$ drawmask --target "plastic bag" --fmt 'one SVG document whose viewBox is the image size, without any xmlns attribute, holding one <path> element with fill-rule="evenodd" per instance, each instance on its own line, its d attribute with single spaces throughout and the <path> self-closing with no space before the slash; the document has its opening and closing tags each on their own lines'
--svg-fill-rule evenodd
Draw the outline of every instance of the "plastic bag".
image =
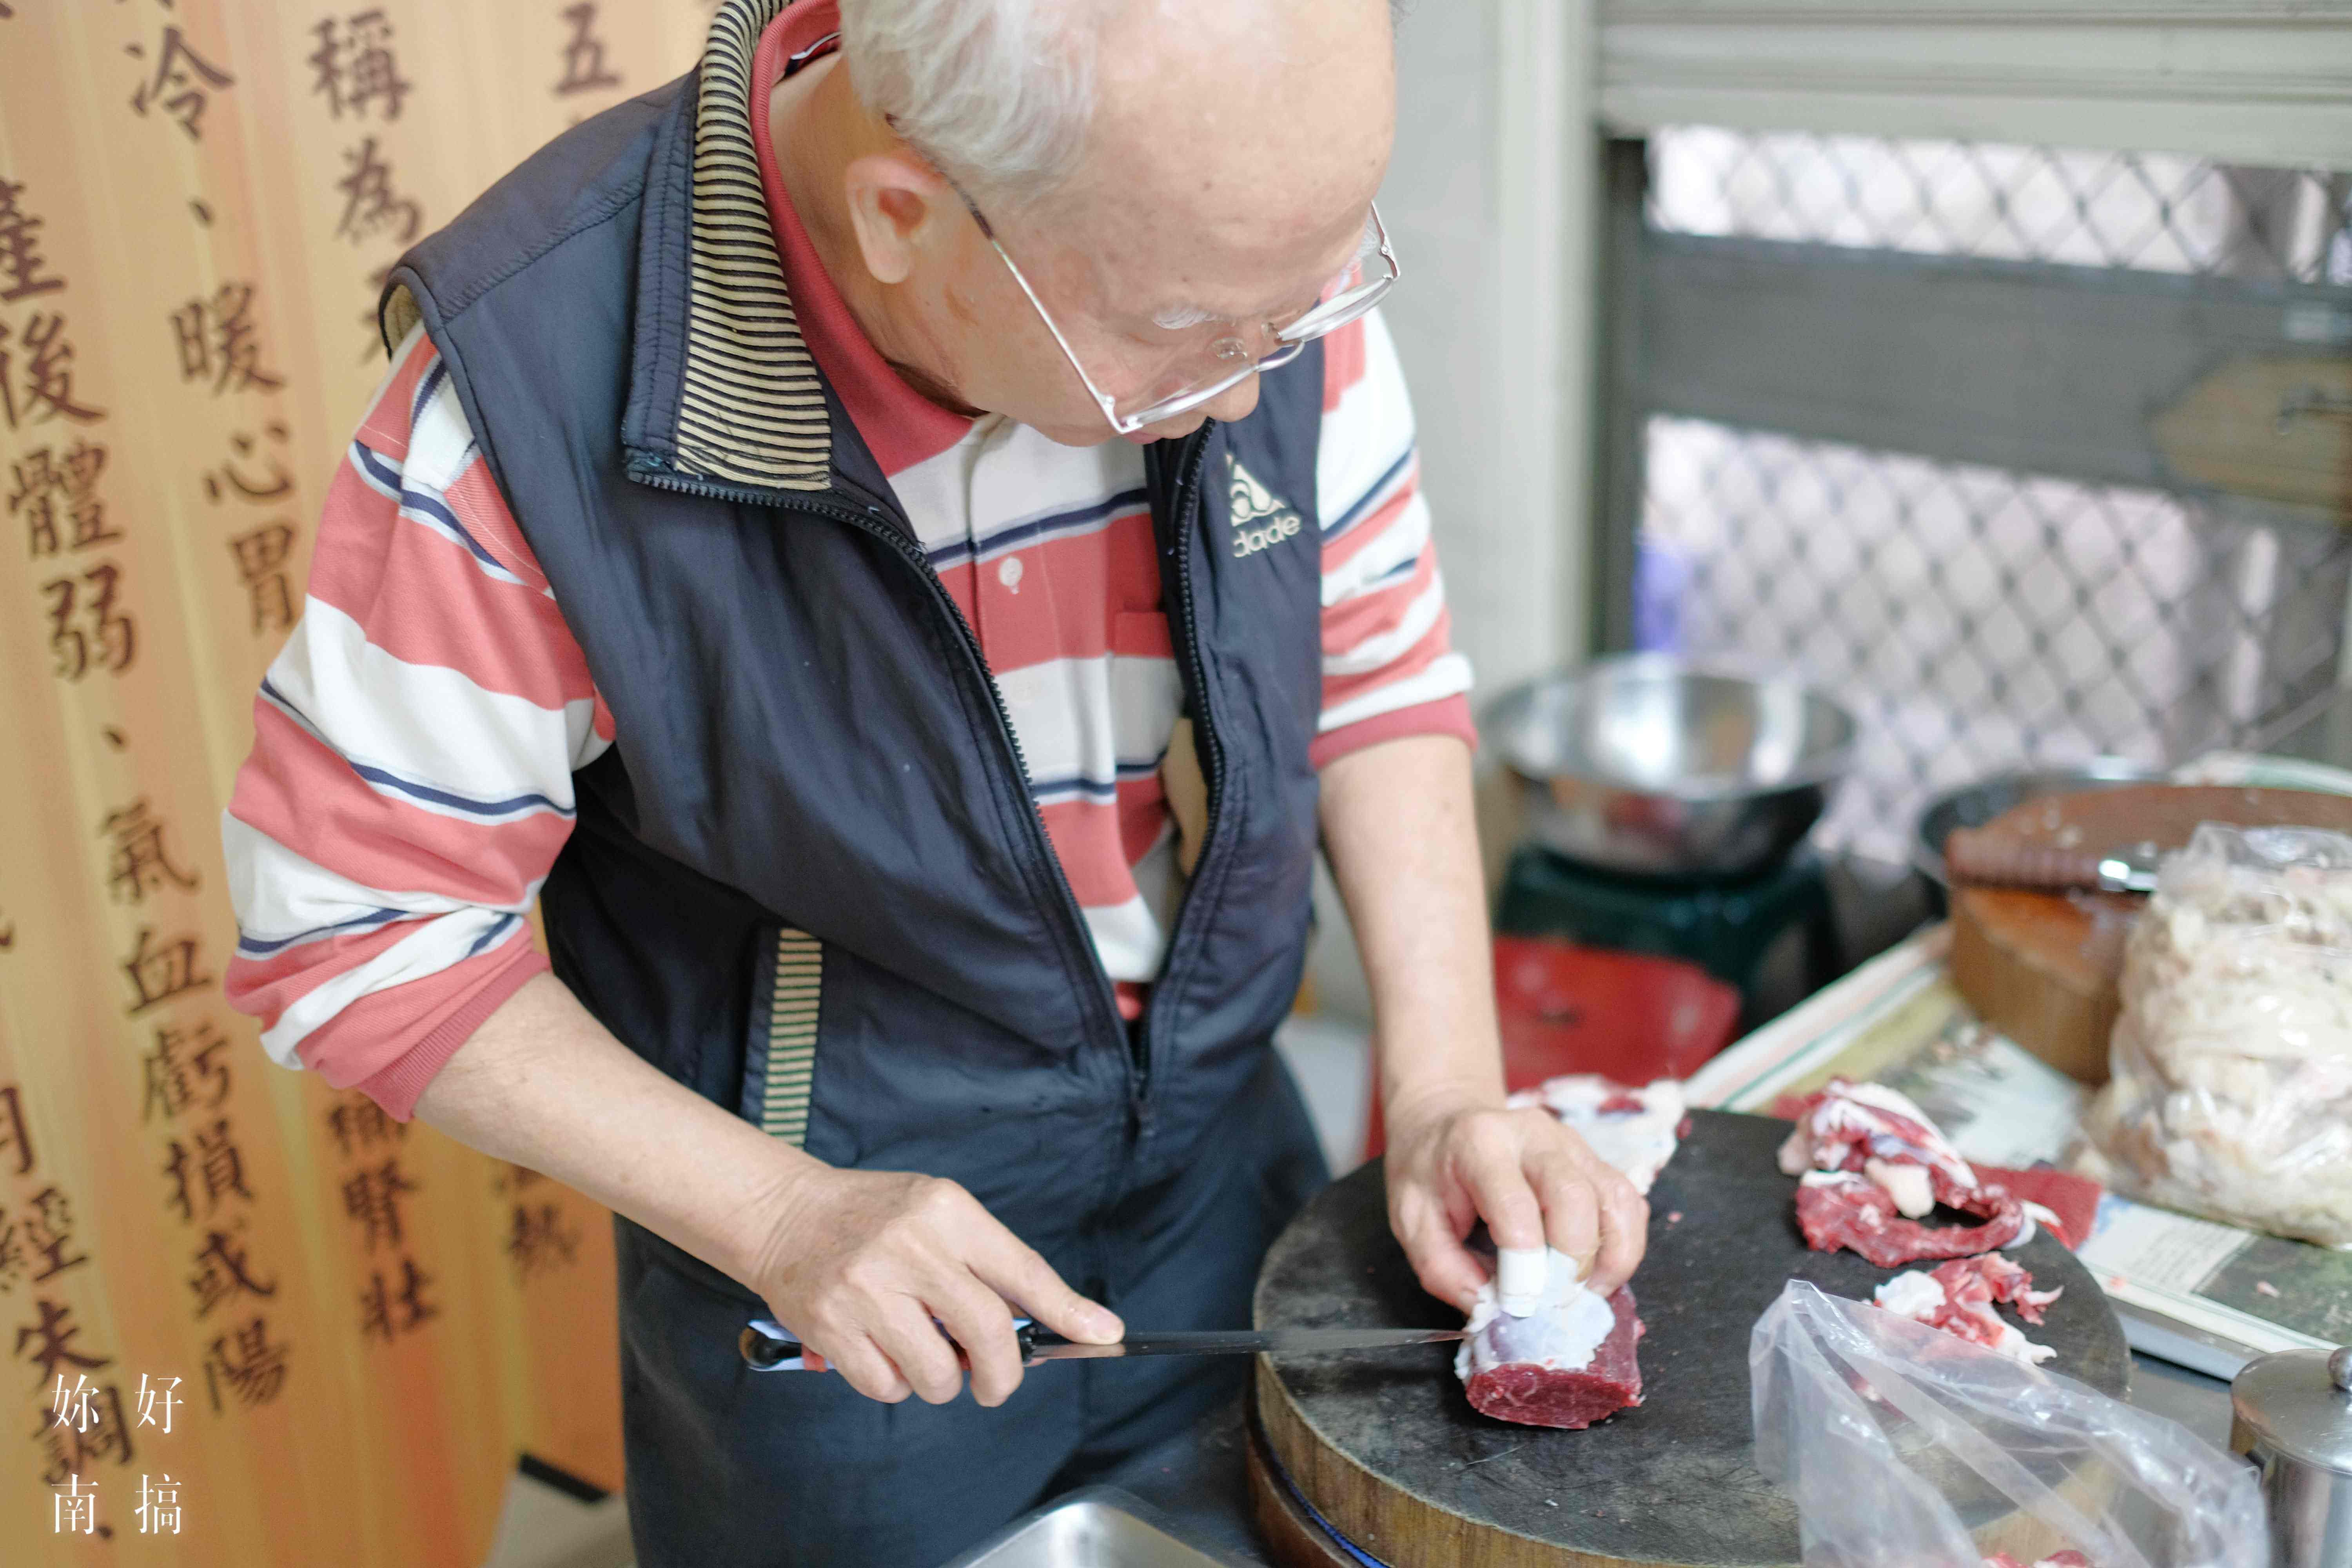
<svg viewBox="0 0 2352 1568">
<path fill-rule="evenodd" d="M 1750 1362 L 1757 1464 L 1797 1500 L 1805 1568 L 1980 1568 L 1983 1556 L 2000 1549 L 2029 1563 L 2065 1548 L 2082 1552 L 2093 1568 L 2265 1568 L 2270 1552 L 2254 1471 L 2168 1420 L 2127 1406 L 2084 1385 L 1861 1302 L 1828 1296 L 1809 1282 L 1791 1280 L 1752 1331 Z"/>
<path fill-rule="evenodd" d="M 2086 1116 L 2081 1168 L 2125 1194 L 2261 1230 L 2339 1247 L 2352 1246 L 2352 837 L 2313 828 L 2242 828 L 2203 824 L 2186 848 L 2165 858 L 2157 891 L 2126 945 L 2120 1016 L 2110 1041 L 2111 1081 Z"/>
</svg>

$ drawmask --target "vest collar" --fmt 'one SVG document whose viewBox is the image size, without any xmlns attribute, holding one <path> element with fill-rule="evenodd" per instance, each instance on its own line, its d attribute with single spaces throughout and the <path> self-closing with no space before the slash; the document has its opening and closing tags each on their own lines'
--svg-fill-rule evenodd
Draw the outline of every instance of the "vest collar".
<svg viewBox="0 0 2352 1568">
<path fill-rule="evenodd" d="M 753 58 L 762 31 L 790 0 L 723 0 L 713 19 L 698 72 L 686 245 L 682 384 L 677 397 L 672 466 L 684 478 L 777 489 L 822 491 L 832 487 L 832 441 L 826 396 L 789 297 L 762 194 L 751 101 Z"/>
</svg>

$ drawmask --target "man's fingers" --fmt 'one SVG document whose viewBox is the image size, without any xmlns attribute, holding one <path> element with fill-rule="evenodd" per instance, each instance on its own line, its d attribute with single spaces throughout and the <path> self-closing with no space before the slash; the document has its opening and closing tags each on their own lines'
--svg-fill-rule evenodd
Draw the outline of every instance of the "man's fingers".
<svg viewBox="0 0 2352 1568">
<path fill-rule="evenodd" d="M 885 1320 L 872 1337 L 918 1396 L 932 1405 L 943 1405 L 954 1399 L 963 1387 L 963 1371 L 954 1347 L 920 1303 L 904 1297 L 886 1309 Z"/>
<path fill-rule="evenodd" d="M 1542 1204 L 1545 1241 L 1552 1248 L 1576 1260 L 1580 1278 L 1591 1279 L 1602 1244 L 1601 1205 L 1590 1175 L 1571 1160 L 1557 1155 L 1538 1160 L 1531 1173 Z"/>
<path fill-rule="evenodd" d="M 1601 1247 L 1593 1269 L 1592 1289 L 1606 1294 L 1632 1278 L 1645 1251 L 1649 1215 L 1648 1203 L 1625 1178 L 1612 1172 L 1598 1183 L 1601 1220 Z"/>
<path fill-rule="evenodd" d="M 1539 1248 L 1546 1244 L 1548 1231 L 1543 1205 L 1521 1165 L 1517 1148 L 1501 1138 L 1475 1145 L 1462 1162 L 1462 1173 L 1496 1246 L 1501 1249 Z"/>
<path fill-rule="evenodd" d="M 961 1348 L 969 1365 L 973 1396 L 981 1405 L 992 1407 L 1002 1404 L 1020 1383 L 1023 1372 L 1012 1313 L 996 1293 L 967 1274 L 962 1286 L 945 1285 L 932 1294 L 932 1307 L 948 1336 Z"/>
<path fill-rule="evenodd" d="M 853 1334 L 835 1346 L 834 1352 L 819 1357 L 860 1394 L 880 1402 L 894 1404 L 906 1400 L 914 1391 L 889 1358 L 865 1334 Z"/>
<path fill-rule="evenodd" d="M 1019 1304 L 1039 1324 L 1075 1342 L 1114 1344 L 1126 1331 L 1120 1319 L 1108 1309 L 1087 1299 L 1065 1282 L 1042 1256 L 999 1226 L 996 1233 L 971 1260 L 971 1270 L 1001 1297 Z"/>
<path fill-rule="evenodd" d="M 1427 1293 L 1466 1311 L 1470 1310 L 1488 1276 L 1454 1231 L 1444 1209 L 1418 1191 L 1402 1193 L 1391 1226 Z"/>
</svg>

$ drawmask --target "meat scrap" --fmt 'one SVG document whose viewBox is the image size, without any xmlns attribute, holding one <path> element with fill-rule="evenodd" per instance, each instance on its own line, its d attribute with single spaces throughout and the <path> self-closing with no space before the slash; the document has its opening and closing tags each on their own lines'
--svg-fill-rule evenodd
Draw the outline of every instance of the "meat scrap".
<svg viewBox="0 0 2352 1568">
<path fill-rule="evenodd" d="M 1644 1331 L 1631 1290 L 1622 1287 L 1605 1299 L 1582 1286 L 1573 1259 L 1551 1251 L 1549 1281 L 1532 1313 L 1518 1318 L 1501 1311 L 1492 1281 L 1479 1293 L 1455 1366 L 1473 1407 L 1494 1418 L 1527 1425 L 1580 1430 L 1643 1400 L 1636 1346 Z"/>
<path fill-rule="evenodd" d="M 1837 1078 L 1801 1102 L 1794 1128 L 1779 1152 L 1779 1164 L 1785 1174 L 1795 1175 L 1810 1170 L 1861 1173 L 1887 1190 L 1906 1217 L 1923 1218 L 1938 1202 L 1957 1207 L 1980 1185 L 1975 1171 L 1909 1098 L 1884 1086 Z"/>
<path fill-rule="evenodd" d="M 2046 1307 L 2063 1293 L 2063 1289 L 2032 1290 L 2030 1272 L 1997 1252 L 1985 1256 L 1946 1262 L 1931 1272 L 1907 1271 L 1879 1286 L 1873 1299 L 1880 1308 L 1984 1346 L 2030 1366 L 2053 1358 L 2056 1352 L 2030 1339 L 1997 1316 L 1995 1302 L 2010 1302 L 2027 1323 L 2041 1324 Z"/>
<path fill-rule="evenodd" d="M 2055 1552 L 2032 1564 L 2030 1568 L 2089 1568 L 2088 1559 L 2080 1552 L 2068 1549 Z M 2029 1568 L 2007 1552 L 1997 1552 L 1984 1558 L 1985 1568 Z"/>
<path fill-rule="evenodd" d="M 1833 1079 L 1827 1087 L 1801 1102 L 1793 1130 L 1778 1154 L 1781 1170 L 1802 1176 L 1797 1196 L 1797 1218 L 1810 1246 L 1819 1251 L 1846 1247 L 1880 1267 L 1894 1268 L 1922 1259 L 1968 1257 L 2025 1242 L 2049 1211 L 2019 1199 L 2001 1185 L 1985 1182 L 1909 1098 L 1884 1086 Z M 1919 1223 L 1940 1204 L 1985 1221 L 1975 1226 L 1931 1226 Z"/>
<path fill-rule="evenodd" d="M 1891 1194 L 1860 1174 L 1817 1172 L 1803 1176 L 1796 1194 L 1796 1218 L 1810 1247 L 1821 1251 L 1852 1250 L 1880 1268 L 1898 1268 L 1921 1260 L 1967 1258 L 2028 1241 L 2034 1232 L 2034 1220 L 2018 1202 L 1998 1188 L 1981 1189 L 1978 1201 L 1989 1200 L 1990 1218 L 1973 1226 L 1931 1226 L 1901 1215 Z"/>
<path fill-rule="evenodd" d="M 1534 1089 L 1513 1093 L 1507 1103 L 1514 1109 L 1539 1104 L 1580 1135 L 1604 1162 L 1628 1177 L 1636 1189 L 1646 1195 L 1658 1173 L 1671 1159 L 1688 1121 L 1680 1082 L 1663 1079 L 1641 1089 L 1623 1087 L 1598 1074 L 1554 1077 Z"/>
</svg>

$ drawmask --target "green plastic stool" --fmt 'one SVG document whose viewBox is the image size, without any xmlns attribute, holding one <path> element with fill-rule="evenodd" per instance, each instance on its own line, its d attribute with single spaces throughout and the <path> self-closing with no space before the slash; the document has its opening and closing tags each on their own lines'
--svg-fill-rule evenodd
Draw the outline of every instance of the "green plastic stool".
<svg viewBox="0 0 2352 1568">
<path fill-rule="evenodd" d="M 1806 990 L 1810 993 L 1837 977 L 1838 942 L 1825 873 L 1819 857 L 1808 847 L 1760 877 L 1735 882 L 1681 883 L 1620 876 L 1579 867 L 1533 844 L 1514 852 L 1502 886 L 1495 921 L 1498 932 L 1559 936 L 1591 946 L 1664 955 L 1693 962 L 1741 993 L 1744 1020 L 1750 1026 L 1759 1020 L 1757 983 L 1766 954 L 1791 927 L 1803 931 Z"/>
</svg>

